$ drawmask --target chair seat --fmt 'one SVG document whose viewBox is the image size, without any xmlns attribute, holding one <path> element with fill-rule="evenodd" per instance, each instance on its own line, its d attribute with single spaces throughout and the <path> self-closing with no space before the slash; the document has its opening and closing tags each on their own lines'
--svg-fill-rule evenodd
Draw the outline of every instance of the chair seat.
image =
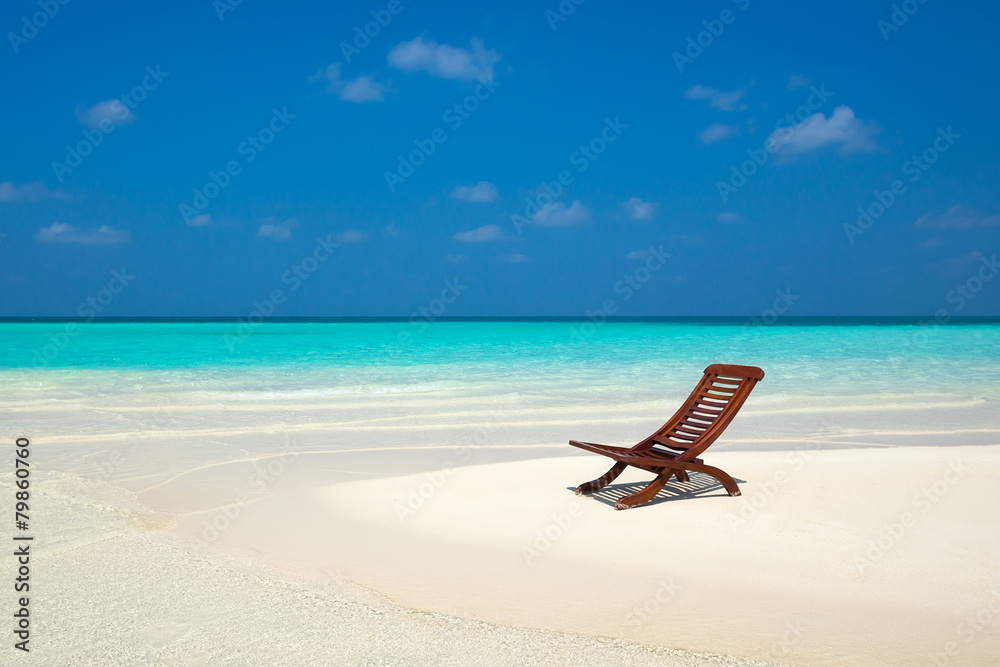
<svg viewBox="0 0 1000 667">
<path fill-rule="evenodd" d="M 642 468 L 662 468 L 664 463 L 675 462 L 683 452 L 675 453 L 654 448 L 636 451 L 632 449 L 599 444 L 576 441 L 569 441 L 573 446 L 600 454 L 617 461 Z M 699 464 L 704 463 L 700 458 L 686 460 L 682 463 L 692 463 Z"/>
</svg>

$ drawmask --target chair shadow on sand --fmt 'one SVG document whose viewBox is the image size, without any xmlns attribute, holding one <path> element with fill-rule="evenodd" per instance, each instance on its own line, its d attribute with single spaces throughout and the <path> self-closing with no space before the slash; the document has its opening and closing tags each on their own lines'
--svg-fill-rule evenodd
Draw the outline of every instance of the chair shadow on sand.
<svg viewBox="0 0 1000 667">
<path fill-rule="evenodd" d="M 666 502 L 705 497 L 721 496 L 730 497 L 720 482 L 707 474 L 699 473 L 690 473 L 688 482 L 681 482 L 675 477 L 652 499 L 644 505 L 651 506 Z M 598 491 L 586 495 L 604 504 L 614 508 L 617 501 L 626 496 L 639 492 L 649 484 L 648 480 L 639 482 L 609 485 Z M 746 483 L 741 479 L 734 479 L 738 483 Z M 576 487 L 566 487 L 571 491 L 575 491 Z"/>
</svg>

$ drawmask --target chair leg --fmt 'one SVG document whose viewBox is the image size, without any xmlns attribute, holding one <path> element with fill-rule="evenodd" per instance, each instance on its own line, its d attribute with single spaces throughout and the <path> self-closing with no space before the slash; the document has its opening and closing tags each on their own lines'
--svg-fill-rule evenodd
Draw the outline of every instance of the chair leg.
<svg viewBox="0 0 1000 667">
<path fill-rule="evenodd" d="M 682 470 L 676 470 L 675 473 L 677 476 L 679 482 L 689 482 L 689 477 L 686 471 Z"/>
<path fill-rule="evenodd" d="M 710 466 L 700 465 L 696 470 L 711 476 L 721 483 L 730 496 L 740 496 L 741 492 L 738 486 L 731 476 L 720 469 Z"/>
<path fill-rule="evenodd" d="M 616 479 L 626 468 L 627 464 L 618 461 L 604 476 L 592 481 L 579 485 L 576 490 L 577 495 L 589 494 L 597 491 L 603 488 Z"/>
<path fill-rule="evenodd" d="M 676 471 L 668 471 L 660 474 L 642 490 L 636 493 L 623 497 L 616 502 L 615 509 L 622 510 L 632 508 L 645 503 L 654 498 L 659 492 L 674 473 Z"/>
</svg>

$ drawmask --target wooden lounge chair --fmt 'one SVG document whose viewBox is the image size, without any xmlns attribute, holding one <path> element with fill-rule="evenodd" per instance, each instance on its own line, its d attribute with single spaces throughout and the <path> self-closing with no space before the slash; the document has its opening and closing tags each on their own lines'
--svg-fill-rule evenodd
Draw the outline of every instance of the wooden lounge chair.
<svg viewBox="0 0 1000 667">
<path fill-rule="evenodd" d="M 630 465 L 657 474 L 656 478 L 642 490 L 619 499 L 614 508 L 621 510 L 638 506 L 654 498 L 674 474 L 682 482 L 688 481 L 688 472 L 706 473 L 719 481 L 731 496 L 740 496 L 740 489 L 732 478 L 720 469 L 705 465 L 699 456 L 722 434 L 742 406 L 757 382 L 764 378 L 763 369 L 751 366 L 713 364 L 706 368 L 702 379 L 683 405 L 669 421 L 655 433 L 630 449 L 570 440 L 570 445 L 606 456 L 617 462 L 603 477 L 580 485 L 576 490 L 577 495 L 589 494 L 602 489 L 614 480 Z"/>
</svg>

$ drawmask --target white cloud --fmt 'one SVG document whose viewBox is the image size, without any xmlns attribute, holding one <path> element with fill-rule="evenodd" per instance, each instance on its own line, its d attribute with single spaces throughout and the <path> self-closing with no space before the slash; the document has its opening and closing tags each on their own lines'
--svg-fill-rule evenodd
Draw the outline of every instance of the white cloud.
<svg viewBox="0 0 1000 667">
<path fill-rule="evenodd" d="M 288 240 L 291 236 L 291 230 L 299 224 L 297 218 L 290 218 L 279 224 L 269 222 L 261 225 L 256 235 L 259 238 L 268 238 L 278 241 Z"/>
<path fill-rule="evenodd" d="M 451 196 L 461 201 L 474 202 L 492 202 L 498 197 L 498 190 L 496 185 L 486 181 L 481 181 L 473 186 L 462 186 L 456 187 Z"/>
<path fill-rule="evenodd" d="M 696 136 L 706 145 L 729 138 L 737 134 L 737 126 L 715 122 Z"/>
<path fill-rule="evenodd" d="M 71 195 L 58 191 L 51 191 L 40 181 L 38 181 L 18 186 L 11 181 L 0 182 L 0 202 L 26 201 L 35 202 L 45 199 L 72 199 Z"/>
<path fill-rule="evenodd" d="M 936 238 L 930 239 L 920 244 L 921 247 L 928 249 L 939 247 L 943 245 L 943 240 Z"/>
<path fill-rule="evenodd" d="M 645 260 L 650 254 L 648 250 L 640 250 L 628 253 L 627 258 L 629 260 L 638 261 Z"/>
<path fill-rule="evenodd" d="M 928 213 L 921 216 L 915 223 L 915 227 L 922 228 L 952 228 L 965 229 L 1000 225 L 1000 215 L 985 216 L 974 210 L 958 205 L 954 205 L 942 214 Z"/>
<path fill-rule="evenodd" d="M 697 134 L 702 144 L 713 144 L 717 141 L 721 141 L 737 134 L 737 129 L 735 125 L 727 125 L 724 123 L 713 123 Z"/>
<path fill-rule="evenodd" d="M 384 229 L 383 236 L 390 238 L 394 238 L 399 237 L 400 233 L 395 223 L 391 223 Z"/>
<path fill-rule="evenodd" d="M 722 212 L 716 217 L 717 221 L 722 222 L 737 222 L 741 219 L 739 216 L 733 213 L 729 212 Z"/>
<path fill-rule="evenodd" d="M 631 197 L 628 201 L 623 204 L 630 218 L 634 220 L 648 221 L 652 218 L 655 211 L 658 207 L 658 203 L 647 202 L 637 197 Z"/>
<path fill-rule="evenodd" d="M 485 49 L 483 41 L 479 39 L 472 39 L 470 50 L 434 42 L 418 37 L 411 41 L 398 44 L 388 53 L 388 63 L 392 66 L 405 71 L 425 71 L 439 78 L 469 80 L 480 78 L 489 80 L 493 79 L 493 66 L 502 58 L 496 51 Z"/>
<path fill-rule="evenodd" d="M 745 96 L 749 88 L 755 82 L 751 81 L 748 85 L 741 89 L 727 92 L 718 90 L 714 88 L 696 84 L 687 89 L 684 94 L 687 99 L 700 100 L 708 100 L 710 107 L 726 111 L 734 111 L 746 109 L 746 105 L 740 103 L 741 99 Z"/>
<path fill-rule="evenodd" d="M 589 219 L 589 210 L 579 201 L 575 201 L 568 207 L 560 202 L 551 202 L 542 207 L 532 218 L 534 223 L 542 227 L 567 227 L 583 223 Z"/>
<path fill-rule="evenodd" d="M 498 225 L 489 224 L 470 231 L 457 233 L 454 238 L 460 242 L 471 243 L 485 242 L 503 239 L 503 231 Z"/>
<path fill-rule="evenodd" d="M 211 223 L 211 216 L 208 214 L 201 214 L 187 221 L 187 226 L 203 226 L 207 225 Z"/>
<path fill-rule="evenodd" d="M 259 238 L 270 238 L 274 240 L 288 240 L 291 236 L 291 230 L 287 227 L 283 225 L 277 225 L 268 223 L 262 225 L 259 229 L 256 236 Z"/>
<path fill-rule="evenodd" d="M 863 121 L 855 117 L 854 113 L 847 105 L 835 108 L 829 119 L 822 113 L 815 113 L 797 125 L 777 129 L 770 136 L 768 141 L 772 142 L 780 154 L 800 154 L 830 146 L 838 146 L 843 154 L 858 152 L 869 152 L 879 149 L 873 137 L 879 130 L 874 123 Z"/>
<path fill-rule="evenodd" d="M 90 107 L 81 105 L 76 108 L 75 112 L 78 119 L 82 124 L 90 128 L 97 128 L 103 123 L 119 126 L 127 124 L 136 120 L 135 116 L 127 106 L 118 99 L 110 99 L 98 103 Z"/>
<path fill-rule="evenodd" d="M 445 258 L 445 263 L 452 264 L 457 264 L 468 260 L 468 257 L 463 255 L 458 255 L 448 254 Z"/>
<path fill-rule="evenodd" d="M 362 103 L 376 101 L 384 101 L 386 93 L 390 91 L 391 82 L 382 83 L 375 80 L 374 74 L 359 76 L 353 79 L 342 79 L 341 68 L 341 63 L 333 63 L 328 66 L 325 72 L 320 73 L 310 78 L 314 80 L 325 78 L 328 82 L 327 92 L 338 95 L 340 100 L 356 103 Z"/>
<path fill-rule="evenodd" d="M 500 261 L 504 263 L 514 264 L 523 263 L 528 261 L 528 256 L 520 253 L 515 253 L 508 255 L 506 255 L 500 258 Z"/>
<path fill-rule="evenodd" d="M 130 231 L 116 230 L 106 225 L 95 229 L 79 229 L 64 223 L 54 222 L 51 226 L 40 229 L 36 237 L 39 241 L 49 243 L 64 243 L 94 245 L 118 244 L 130 241 L 131 237 Z"/>
</svg>

